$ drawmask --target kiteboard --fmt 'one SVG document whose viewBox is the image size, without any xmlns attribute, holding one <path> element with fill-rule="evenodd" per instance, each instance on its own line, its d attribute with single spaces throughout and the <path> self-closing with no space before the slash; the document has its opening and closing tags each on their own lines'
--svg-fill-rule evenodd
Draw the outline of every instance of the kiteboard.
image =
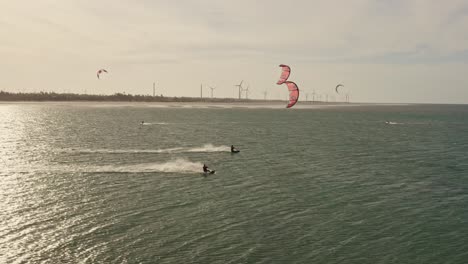
<svg viewBox="0 0 468 264">
<path fill-rule="evenodd" d="M 232 150 L 231 153 L 239 153 L 241 151 L 239 150 Z"/>
<path fill-rule="evenodd" d="M 215 170 L 211 170 L 203 173 L 205 176 L 211 174 L 215 174 Z"/>
</svg>

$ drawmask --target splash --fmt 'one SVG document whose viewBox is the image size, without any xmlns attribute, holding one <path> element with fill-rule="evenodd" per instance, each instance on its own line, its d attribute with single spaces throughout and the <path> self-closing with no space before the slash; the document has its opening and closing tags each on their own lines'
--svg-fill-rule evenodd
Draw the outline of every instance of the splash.
<svg viewBox="0 0 468 264">
<path fill-rule="evenodd" d="M 160 125 L 167 125 L 170 123 L 164 122 L 160 122 L 152 123 L 146 122 L 142 124 L 139 124 L 145 126 Z"/>
<path fill-rule="evenodd" d="M 173 153 L 180 152 L 184 149 L 182 148 L 169 148 L 165 149 L 79 149 L 63 150 L 66 152 L 72 153 L 77 152 L 83 154 L 128 154 L 149 153 Z"/>
<path fill-rule="evenodd" d="M 404 123 L 394 122 L 390 121 L 386 121 L 385 124 L 392 125 L 404 125 Z"/>
<path fill-rule="evenodd" d="M 155 172 L 178 173 L 193 173 L 202 172 L 203 163 L 198 162 L 194 162 L 184 159 L 179 158 L 179 159 L 169 161 L 160 163 L 148 163 L 132 165 L 120 166 L 96 166 L 84 168 L 83 172 L 105 172 L 109 173 L 113 172 L 128 173 L 144 173 Z"/>
<path fill-rule="evenodd" d="M 205 146 L 195 148 L 187 149 L 187 152 L 230 152 L 230 147 L 228 146 L 215 146 L 211 144 L 210 144 L 203 145 Z"/>
<path fill-rule="evenodd" d="M 230 146 L 215 146 L 211 144 L 206 144 L 200 147 L 190 147 L 192 148 L 185 147 L 181 147 L 161 149 L 66 149 L 61 151 L 69 153 L 94 154 L 128 154 L 149 153 L 155 153 L 153 154 L 166 153 L 168 154 L 173 153 L 196 153 L 219 152 L 230 152 Z"/>
<path fill-rule="evenodd" d="M 203 164 L 199 162 L 193 162 L 189 160 L 181 158 L 159 163 L 149 163 L 126 165 L 77 165 L 73 166 L 55 165 L 34 165 L 36 166 L 27 165 L 9 169 L 8 172 L 25 173 L 41 173 L 45 172 L 64 173 L 149 173 L 154 172 L 177 173 L 202 173 Z"/>
</svg>

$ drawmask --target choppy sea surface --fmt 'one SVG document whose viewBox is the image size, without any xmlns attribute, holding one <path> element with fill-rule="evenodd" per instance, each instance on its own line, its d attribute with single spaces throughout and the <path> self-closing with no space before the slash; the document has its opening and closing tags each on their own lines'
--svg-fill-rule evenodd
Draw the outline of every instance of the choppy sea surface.
<svg viewBox="0 0 468 264">
<path fill-rule="evenodd" d="M 0 110 L 0 263 L 362 263 L 468 263 L 468 105 L 369 105 L 338 107 L 300 107 L 295 108 L 224 106 L 79 103 L 2 103 Z M 204 162 L 217 173 L 206 177 L 201 172 Z M 242 151 L 231 155 L 229 147 L 233 144 Z"/>
</svg>

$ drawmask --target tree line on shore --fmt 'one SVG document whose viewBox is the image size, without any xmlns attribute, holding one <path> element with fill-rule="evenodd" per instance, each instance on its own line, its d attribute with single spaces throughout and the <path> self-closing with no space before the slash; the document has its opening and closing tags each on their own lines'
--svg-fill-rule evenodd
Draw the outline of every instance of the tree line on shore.
<svg viewBox="0 0 468 264">
<path fill-rule="evenodd" d="M 110 95 L 81 94 L 69 93 L 42 92 L 34 93 L 26 93 L 20 92 L 16 93 L 12 92 L 0 91 L 0 101 L 99 101 L 120 102 L 118 101 L 127 102 L 244 102 L 265 101 L 263 100 L 242 99 L 224 98 L 210 98 L 188 97 L 166 97 L 162 95 L 157 96 L 143 95 L 135 95 L 124 93 L 117 93 Z"/>
</svg>

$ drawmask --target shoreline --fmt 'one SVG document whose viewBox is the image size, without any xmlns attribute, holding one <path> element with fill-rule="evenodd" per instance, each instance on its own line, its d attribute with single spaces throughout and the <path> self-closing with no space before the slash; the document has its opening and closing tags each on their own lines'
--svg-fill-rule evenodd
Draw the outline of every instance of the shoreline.
<svg viewBox="0 0 468 264">
<path fill-rule="evenodd" d="M 92 103 L 121 104 L 196 104 L 200 105 L 204 104 L 217 105 L 251 105 L 255 104 L 260 105 L 287 105 L 287 100 L 276 99 L 268 100 L 264 99 L 230 98 L 225 97 L 216 98 L 184 97 L 156 95 L 155 96 L 147 95 L 137 95 L 122 93 L 117 93 L 110 95 L 88 94 L 65 93 L 45 92 L 22 93 L 8 92 L 0 90 L 0 103 L 66 103 L 70 102 L 77 103 L 83 103 L 87 104 Z M 363 105 L 375 105 L 380 103 L 342 102 L 308 101 L 300 100 L 295 107 L 300 105 L 327 106 L 340 106 Z M 390 105 L 385 103 L 382 105 Z"/>
<path fill-rule="evenodd" d="M 228 101 L 224 102 L 202 101 L 167 102 L 153 102 L 131 101 L 57 101 L 0 101 L 0 105 L 45 105 L 43 104 L 62 106 L 67 106 L 102 107 L 137 107 L 160 108 L 194 108 L 217 109 L 286 109 L 287 101 L 259 101 L 255 100 L 243 101 Z M 299 101 L 292 109 L 313 109 L 336 108 L 340 108 L 370 106 L 400 106 L 415 105 L 417 104 L 384 103 L 356 103 L 314 102 L 310 101 L 304 102 Z"/>
</svg>

